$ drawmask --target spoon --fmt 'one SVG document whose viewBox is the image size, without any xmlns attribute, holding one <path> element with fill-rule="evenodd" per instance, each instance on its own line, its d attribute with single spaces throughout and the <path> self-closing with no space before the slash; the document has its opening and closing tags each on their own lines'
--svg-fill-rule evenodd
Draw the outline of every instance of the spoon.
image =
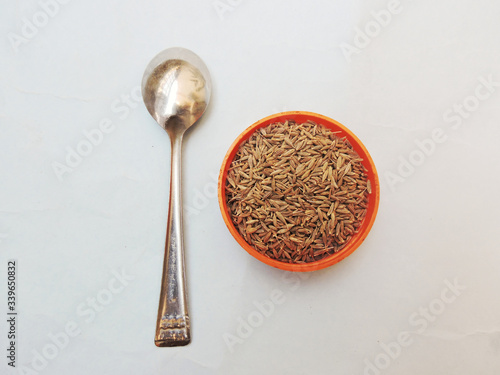
<svg viewBox="0 0 500 375">
<path fill-rule="evenodd" d="M 145 105 L 151 115 L 168 134 L 171 142 L 171 167 L 169 208 L 164 261 L 155 338 L 155 346 L 162 347 L 181 346 L 189 344 L 191 339 L 187 301 L 183 237 L 181 178 L 181 153 L 183 136 L 186 130 L 196 123 L 206 110 L 211 95 L 211 80 L 207 67 L 197 55 L 185 48 L 170 48 L 159 53 L 147 66 L 142 79 L 142 94 Z"/>
</svg>

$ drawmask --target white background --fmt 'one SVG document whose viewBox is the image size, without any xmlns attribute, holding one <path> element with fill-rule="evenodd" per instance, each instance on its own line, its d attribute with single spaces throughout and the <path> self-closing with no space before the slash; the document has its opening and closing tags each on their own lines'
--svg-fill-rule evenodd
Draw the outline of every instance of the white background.
<svg viewBox="0 0 500 375">
<path fill-rule="evenodd" d="M 500 82 L 500 2 L 491 1 L 402 1 L 385 27 L 376 26 L 373 13 L 388 9 L 387 1 L 213 1 L 107 0 L 96 2 L 70 1 L 44 17 L 39 1 L 3 1 L 0 16 L 0 151 L 0 283 L 2 311 L 6 311 L 6 260 L 18 260 L 18 313 L 17 370 L 11 370 L 2 354 L 0 374 L 382 374 L 497 374 L 500 370 L 500 289 L 498 220 L 500 87 L 478 88 L 481 100 L 472 98 L 482 80 Z M 230 235 L 223 222 L 214 191 L 215 179 L 226 151 L 237 135 L 259 118 L 286 110 L 308 110 L 329 116 L 349 127 L 368 147 L 382 180 L 379 214 L 369 237 L 354 254 L 333 267 L 298 277 L 262 264 L 247 254 Z M 175 46 L 190 48 L 202 57 L 211 71 L 214 89 L 209 111 L 184 140 L 184 190 L 186 258 L 193 341 L 189 347 L 156 349 L 153 342 L 158 300 L 168 201 L 170 146 L 167 134 L 153 121 L 140 101 L 125 98 L 139 85 L 147 62 L 162 49 Z M 86 139 L 84 133 L 97 129 L 104 118 L 112 121 L 113 130 L 69 171 L 58 177 L 53 169 Z M 69 321 L 77 325 L 78 334 L 54 352 L 50 335 L 63 332 Z M 429 155 L 423 156 L 415 142 L 430 140 L 435 128 L 443 129 L 445 142 L 428 146 Z M 270 297 L 275 289 L 285 296 L 263 316 L 256 306 Z M 115 271 L 133 276 L 119 293 L 110 294 Z M 1 317 L 0 348 L 7 352 L 6 314 Z M 447 122 L 444 117 L 465 101 L 467 109 Z M 411 331 L 408 347 L 396 343 L 401 332 Z M 370 30 L 369 42 L 354 39 L 367 26 Z M 344 42 L 358 49 L 347 58 L 341 48 Z M 88 302 L 97 297 L 108 304 L 91 308 Z M 454 294 L 447 282 L 465 287 Z M 242 332 L 249 318 L 256 328 Z M 417 167 L 401 167 L 412 157 Z M 427 319 L 419 309 L 432 307 Z M 42 363 L 36 354 L 54 357 Z M 389 346 L 394 358 L 384 353 L 384 344 Z M 36 21 L 35 31 L 24 25 Z"/>
</svg>

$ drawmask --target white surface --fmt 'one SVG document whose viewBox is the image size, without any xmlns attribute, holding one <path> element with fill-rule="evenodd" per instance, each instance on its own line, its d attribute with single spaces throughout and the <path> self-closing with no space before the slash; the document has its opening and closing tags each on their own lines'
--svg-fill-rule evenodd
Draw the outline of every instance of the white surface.
<svg viewBox="0 0 500 375">
<path fill-rule="evenodd" d="M 42 28 L 15 51 L 8 38 L 9 32 L 22 36 L 23 18 L 30 20 L 42 9 L 37 1 L 3 2 L 0 17 L 0 120 L 2 157 L 0 161 L 0 283 L 4 285 L 7 258 L 18 259 L 18 364 L 25 372 L 11 371 L 2 358 L 0 374 L 31 373 L 36 352 L 52 355 L 49 334 L 63 331 L 68 322 L 74 321 L 79 332 L 38 374 L 364 374 L 497 374 L 500 370 L 500 327 L 498 218 L 500 87 L 494 87 L 456 131 L 442 116 L 455 105 L 474 95 L 482 77 L 500 81 L 500 3 L 491 1 L 401 1 L 398 14 L 348 62 L 339 45 L 353 43 L 357 28 L 373 27 L 371 12 L 388 8 L 387 2 L 337 1 L 127 1 L 107 0 L 94 3 L 73 1 L 61 6 Z M 261 117 L 285 110 L 308 110 L 327 115 L 350 127 L 368 147 L 380 173 L 382 192 L 378 217 L 368 239 L 351 257 L 328 269 L 304 275 L 287 274 L 258 262 L 240 248 L 224 226 L 217 203 L 214 180 L 227 149 L 239 133 Z M 185 230 L 189 295 L 193 342 L 186 348 L 156 348 L 153 343 L 165 232 L 170 150 L 167 134 L 155 124 L 140 101 L 131 101 L 126 110 L 116 101 L 139 85 L 145 66 L 156 53 L 171 46 L 189 47 L 206 61 L 214 83 L 213 102 L 202 122 L 185 138 L 184 165 Z M 390 189 L 385 177 L 416 149 L 415 140 L 430 139 L 434 128 L 442 128 L 447 138 L 412 173 Z M 53 169 L 53 162 L 65 163 L 68 147 L 74 148 L 107 117 L 115 127 L 75 168 L 58 179 Z M 121 269 L 134 277 L 122 291 L 113 295 L 104 290 Z M 399 352 L 392 343 L 395 359 L 385 356 L 381 345 L 395 342 L 403 331 L 411 331 L 410 344 Z M 224 342 L 250 317 L 258 327 L 232 346 Z M 274 296 L 276 289 L 285 295 L 264 319 L 255 305 Z M 441 293 L 455 279 L 465 287 L 451 303 L 442 302 Z M 97 313 L 87 305 L 89 298 L 113 299 Z M 423 319 L 418 309 L 430 307 L 441 314 Z M 1 324 L 0 342 L 7 347 L 6 326 Z M 6 294 L 2 285 L 0 311 L 6 311 Z M 367 363 L 377 363 L 383 370 L 366 369 Z M 450 290 L 442 297 L 451 300 Z"/>
</svg>

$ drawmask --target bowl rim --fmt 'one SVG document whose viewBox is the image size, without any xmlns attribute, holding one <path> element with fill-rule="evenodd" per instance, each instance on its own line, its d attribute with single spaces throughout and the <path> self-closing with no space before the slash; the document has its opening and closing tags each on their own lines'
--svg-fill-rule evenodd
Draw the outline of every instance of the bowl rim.
<svg viewBox="0 0 500 375">
<path fill-rule="evenodd" d="M 229 148 L 223 160 L 218 179 L 218 195 L 219 205 L 225 224 L 234 238 L 250 255 L 268 265 L 282 270 L 298 272 L 307 272 L 326 268 L 342 260 L 354 252 L 363 242 L 372 228 L 377 215 L 380 198 L 380 185 L 377 171 L 374 163 L 367 149 L 355 134 L 345 126 L 337 121 L 326 116 L 312 112 L 304 111 L 287 111 L 270 115 L 255 122 L 243 131 L 235 140 Z M 241 143 L 258 129 L 275 122 L 282 122 L 288 120 L 303 122 L 308 120 L 296 121 L 297 117 L 308 119 L 325 126 L 333 131 L 342 130 L 341 138 L 345 136 L 358 154 L 363 154 L 363 164 L 368 171 L 367 173 L 371 184 L 372 191 L 370 195 L 367 213 L 358 232 L 354 235 L 344 248 L 338 252 L 317 261 L 298 264 L 281 262 L 263 255 L 246 242 L 233 224 L 228 210 L 225 195 L 225 185 L 228 169 Z"/>
</svg>

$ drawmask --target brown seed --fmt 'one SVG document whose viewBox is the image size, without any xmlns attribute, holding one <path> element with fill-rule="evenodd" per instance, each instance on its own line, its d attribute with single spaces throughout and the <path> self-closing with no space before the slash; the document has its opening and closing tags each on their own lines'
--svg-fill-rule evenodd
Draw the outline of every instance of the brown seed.
<svg viewBox="0 0 500 375">
<path fill-rule="evenodd" d="M 345 138 L 340 138 L 328 129 L 311 121 L 301 124 L 288 121 L 284 123 L 274 123 L 258 130 L 242 143 L 229 168 L 226 180 L 226 197 L 231 218 L 243 238 L 264 255 L 288 263 L 302 263 L 315 261 L 341 250 L 359 228 L 366 213 L 371 186 L 360 158 Z"/>
</svg>

